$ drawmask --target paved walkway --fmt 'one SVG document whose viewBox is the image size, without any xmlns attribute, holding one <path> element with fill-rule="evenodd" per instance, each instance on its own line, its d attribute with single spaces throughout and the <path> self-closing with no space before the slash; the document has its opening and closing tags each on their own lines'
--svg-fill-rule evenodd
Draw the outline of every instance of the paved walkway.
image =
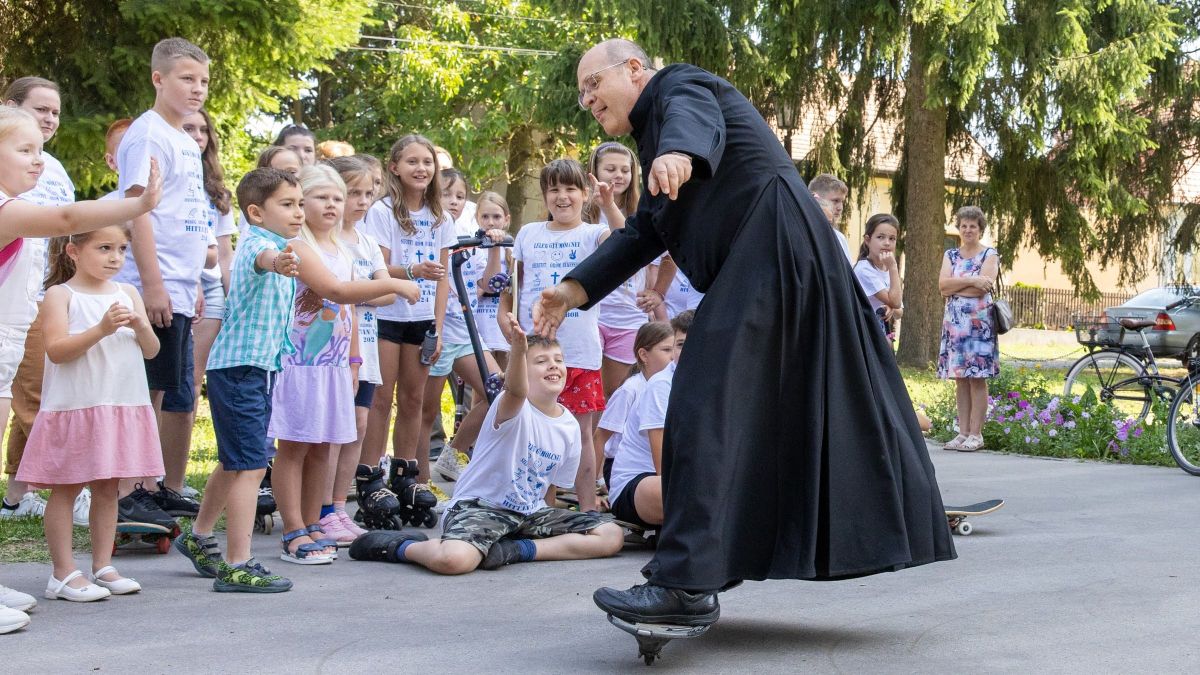
<svg viewBox="0 0 1200 675">
<path fill-rule="evenodd" d="M 977 520 L 973 535 L 956 538 L 960 559 L 903 572 L 838 583 L 769 582 L 748 584 L 722 596 L 723 619 L 705 637 L 669 644 L 655 670 L 722 672 L 1172 672 L 1195 671 L 1200 661 L 1200 598 L 1196 571 L 1200 546 L 1200 480 L 1172 470 L 933 450 L 946 502 L 959 504 L 997 496 L 1009 500 L 1005 509 Z M 631 585 L 648 554 L 634 551 L 603 561 L 529 564 L 445 579 L 412 567 L 340 560 L 331 567 L 299 567 L 276 560 L 277 538 L 256 535 L 256 555 L 295 580 L 295 591 L 277 596 L 218 595 L 179 556 L 127 555 L 116 562 L 149 589 L 142 594 L 86 605 L 42 600 L 26 630 L 0 637 L 5 672 L 70 672 L 135 670 L 139 672 L 499 672 L 550 673 L 641 671 L 633 638 L 609 626 L 589 596 L 597 585 Z M 41 590 L 48 572 L 45 564 L 14 564 L 0 572 L 3 583 L 28 591 Z"/>
</svg>

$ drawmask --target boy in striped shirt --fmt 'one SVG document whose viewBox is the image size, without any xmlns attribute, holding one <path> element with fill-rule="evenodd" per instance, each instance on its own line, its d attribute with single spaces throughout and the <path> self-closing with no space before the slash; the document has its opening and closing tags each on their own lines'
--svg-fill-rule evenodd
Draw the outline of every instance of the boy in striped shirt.
<svg viewBox="0 0 1200 675">
<path fill-rule="evenodd" d="M 296 278 L 301 260 L 285 242 L 297 236 L 304 222 L 301 187 L 294 175 L 274 169 L 263 168 L 248 172 L 237 187 L 238 202 L 249 225 L 247 234 L 241 238 L 232 266 L 230 287 L 223 324 L 211 350 L 207 366 L 208 390 L 220 463 L 210 476 L 193 529 L 177 538 L 173 546 L 190 559 L 199 574 L 214 579 L 214 591 L 270 593 L 288 591 L 292 581 L 273 574 L 252 558 L 250 552 L 258 489 L 268 464 L 266 439 L 271 410 L 271 386 L 275 375 L 281 368 L 281 356 L 294 349 L 288 340 Z M 223 561 L 213 530 L 222 512 L 226 513 L 227 551 Z"/>
</svg>

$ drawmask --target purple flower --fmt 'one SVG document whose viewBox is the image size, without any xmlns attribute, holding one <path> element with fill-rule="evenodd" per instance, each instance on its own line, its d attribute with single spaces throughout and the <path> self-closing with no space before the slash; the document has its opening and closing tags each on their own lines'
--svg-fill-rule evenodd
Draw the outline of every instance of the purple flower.
<svg viewBox="0 0 1200 675">
<path fill-rule="evenodd" d="M 1011 427 L 1005 427 L 1003 431 L 1004 431 L 1004 434 L 1009 435 L 1011 431 Z"/>
<path fill-rule="evenodd" d="M 1028 408 L 1030 404 L 1029 402 L 1024 400 L 1019 400 L 1018 405 L 1019 409 L 1024 410 Z"/>
<path fill-rule="evenodd" d="M 1002 423 L 1006 421 L 1006 419 L 1004 415 L 1001 414 L 996 416 L 995 421 L 999 423 Z"/>
<path fill-rule="evenodd" d="M 1013 419 L 1016 420 L 1020 420 L 1024 418 L 1026 414 L 1022 411 L 1018 411 L 1015 415 Z"/>
<path fill-rule="evenodd" d="M 1054 429 L 1050 429 L 1048 432 L 1048 436 L 1052 438 L 1056 436 L 1058 431 Z"/>
<path fill-rule="evenodd" d="M 1090 415 L 1087 411 L 1083 411 L 1080 416 L 1084 419 L 1090 419 Z"/>
<path fill-rule="evenodd" d="M 1010 391 L 1007 395 L 1007 397 L 1011 399 L 1020 397 L 1020 393 L 1015 391 Z"/>
<path fill-rule="evenodd" d="M 1027 435 L 1024 438 L 1024 440 L 1026 444 L 1030 444 L 1032 441 L 1031 437 Z"/>
<path fill-rule="evenodd" d="M 1137 438 L 1141 436 L 1143 432 L 1143 428 L 1139 426 L 1134 430 L 1133 434 L 1135 438 Z"/>
<path fill-rule="evenodd" d="M 1064 418 L 1062 414 L 1057 414 L 1055 418 L 1055 424 L 1060 426 L 1064 424 Z"/>
<path fill-rule="evenodd" d="M 1076 426 L 1076 422 L 1073 420 L 1068 420 L 1063 424 L 1064 428 L 1070 429 L 1074 429 Z"/>
</svg>

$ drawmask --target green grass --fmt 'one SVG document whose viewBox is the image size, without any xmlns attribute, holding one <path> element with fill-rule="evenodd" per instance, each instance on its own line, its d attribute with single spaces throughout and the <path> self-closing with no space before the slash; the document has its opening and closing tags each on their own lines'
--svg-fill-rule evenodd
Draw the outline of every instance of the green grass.
<svg viewBox="0 0 1200 675">
<path fill-rule="evenodd" d="M 0 563 L 33 562 L 45 562 L 49 560 L 41 519 L 0 519 Z M 202 397 L 198 403 L 196 422 L 193 432 L 191 457 L 189 461 L 186 483 L 197 490 L 203 491 L 208 478 L 218 462 L 215 436 L 207 400 Z M 441 399 L 442 419 L 447 435 L 452 433 L 454 420 L 454 402 L 447 387 Z M 78 554 L 91 552 L 91 542 L 86 528 L 74 528 L 74 549 Z M 0 476 L 0 494 L 7 490 L 7 480 Z M 217 530 L 224 530 L 224 518 L 216 526 Z M 191 526 L 186 519 L 181 519 L 181 527 Z M 40 491 L 42 498 L 48 498 L 50 491 Z"/>
</svg>

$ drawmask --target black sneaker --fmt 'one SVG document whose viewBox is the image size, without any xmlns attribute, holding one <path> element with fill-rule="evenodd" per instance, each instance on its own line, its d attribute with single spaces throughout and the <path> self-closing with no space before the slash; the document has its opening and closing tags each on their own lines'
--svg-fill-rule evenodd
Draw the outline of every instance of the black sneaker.
<svg viewBox="0 0 1200 675">
<path fill-rule="evenodd" d="M 363 561 L 400 562 L 396 558 L 396 550 L 404 541 L 428 541 L 427 536 L 419 532 L 384 530 L 373 530 L 356 538 L 349 548 L 349 554 L 352 559 Z"/>
<path fill-rule="evenodd" d="M 495 570 L 505 565 L 520 562 L 521 556 L 520 546 L 516 540 L 508 539 L 502 539 L 495 542 L 489 549 L 479 566 L 483 570 Z"/>
<path fill-rule="evenodd" d="M 194 519 L 198 513 L 200 506 L 199 500 L 185 496 L 167 487 L 160 481 L 158 485 L 159 490 L 151 494 L 153 499 L 160 509 L 173 517 L 185 516 Z"/>
<path fill-rule="evenodd" d="M 134 491 L 125 497 L 118 500 L 118 522 L 127 522 L 148 523 L 164 527 L 173 531 L 178 525 L 174 518 L 159 507 L 153 496 L 138 483 Z"/>
</svg>

